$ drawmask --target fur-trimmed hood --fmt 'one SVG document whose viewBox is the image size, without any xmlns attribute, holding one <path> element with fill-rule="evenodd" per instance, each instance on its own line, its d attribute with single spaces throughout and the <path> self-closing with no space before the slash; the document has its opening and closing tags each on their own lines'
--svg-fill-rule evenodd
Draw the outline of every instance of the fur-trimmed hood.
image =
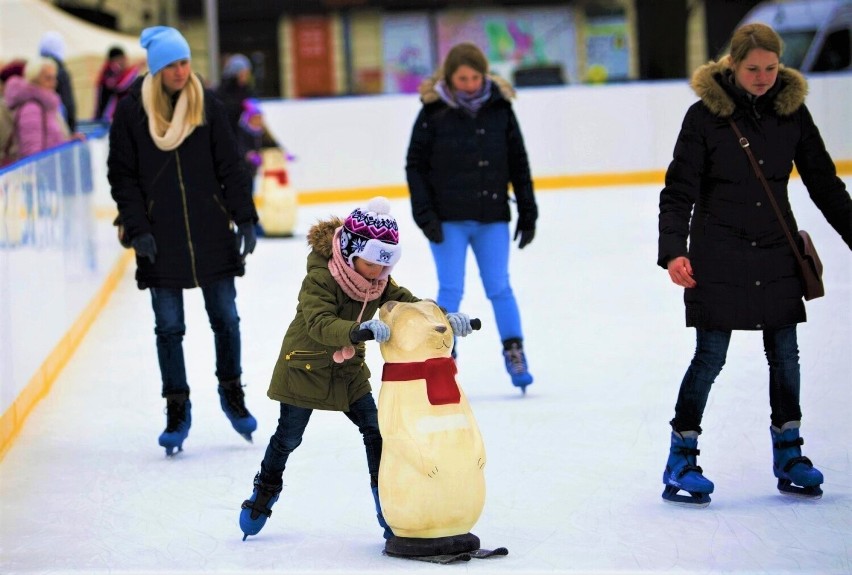
<svg viewBox="0 0 852 575">
<path fill-rule="evenodd" d="M 436 74 L 429 78 L 424 79 L 418 88 L 421 100 L 423 104 L 430 104 L 440 100 L 441 98 L 435 87 L 438 82 L 442 79 L 443 73 L 439 70 Z M 493 74 L 487 75 L 498 89 L 500 94 L 505 100 L 510 101 L 516 96 L 516 91 L 508 80 Z"/>
<path fill-rule="evenodd" d="M 309 228 L 307 236 L 307 243 L 313 250 L 326 259 L 330 259 L 333 254 L 333 245 L 332 243 L 335 230 L 344 225 L 344 221 L 339 217 L 334 216 L 327 220 L 321 220 Z"/>
<path fill-rule="evenodd" d="M 718 62 L 713 61 L 701 66 L 694 72 L 690 84 L 694 91 L 712 113 L 720 117 L 730 117 L 736 109 L 736 102 L 722 84 L 727 81 L 727 77 L 730 67 L 727 59 L 723 59 Z M 802 74 L 795 70 L 780 65 L 777 80 L 780 86 L 774 97 L 773 105 L 775 112 L 781 116 L 787 116 L 792 114 L 803 105 L 808 91 L 807 81 Z"/>
</svg>

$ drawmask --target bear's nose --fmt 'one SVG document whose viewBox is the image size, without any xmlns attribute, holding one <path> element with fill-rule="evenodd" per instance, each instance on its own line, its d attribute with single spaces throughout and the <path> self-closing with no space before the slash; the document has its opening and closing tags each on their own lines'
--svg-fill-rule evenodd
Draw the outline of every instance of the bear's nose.
<svg viewBox="0 0 852 575">
<path fill-rule="evenodd" d="M 442 334 L 446 332 L 447 328 L 447 327 L 443 325 L 438 325 L 440 326 L 436 326 L 435 329 L 437 332 Z"/>
</svg>

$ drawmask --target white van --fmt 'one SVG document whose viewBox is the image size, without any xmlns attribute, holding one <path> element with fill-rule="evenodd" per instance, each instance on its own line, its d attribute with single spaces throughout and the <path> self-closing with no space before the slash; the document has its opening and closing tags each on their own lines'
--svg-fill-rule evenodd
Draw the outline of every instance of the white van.
<svg viewBox="0 0 852 575">
<path fill-rule="evenodd" d="M 784 49 L 781 60 L 785 65 L 803 72 L 819 72 L 852 70 L 852 0 L 774 0 L 761 3 L 751 10 L 738 25 L 761 22 L 772 26 L 783 39 Z"/>
</svg>

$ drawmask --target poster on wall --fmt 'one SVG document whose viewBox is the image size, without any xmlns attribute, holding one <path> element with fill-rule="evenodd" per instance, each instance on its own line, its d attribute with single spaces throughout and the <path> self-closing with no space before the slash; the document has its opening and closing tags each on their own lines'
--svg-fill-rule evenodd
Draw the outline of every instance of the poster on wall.
<svg viewBox="0 0 852 575">
<path fill-rule="evenodd" d="M 384 66 L 383 89 L 384 93 L 415 93 L 422 80 L 430 76 L 434 70 L 435 58 L 432 43 L 429 16 L 424 13 L 385 16 L 382 22 L 383 68 Z"/>
<path fill-rule="evenodd" d="M 293 55 L 294 77 L 294 92 L 297 97 L 331 96 L 335 93 L 333 69 L 332 35 L 330 22 L 327 17 L 299 17 L 294 20 L 293 31 L 295 49 Z"/>
<path fill-rule="evenodd" d="M 494 72 L 516 83 L 522 73 L 549 70 L 549 80 L 540 82 L 552 84 L 577 82 L 576 28 L 571 7 L 549 7 L 545 8 L 509 10 L 452 10 L 439 14 L 437 18 L 438 57 L 442 60 L 454 44 L 465 41 L 474 43 L 484 51 Z"/>
<path fill-rule="evenodd" d="M 586 81 L 590 83 L 600 83 L 627 80 L 629 76 L 628 32 L 625 16 L 607 16 L 605 17 L 591 17 L 587 19 L 585 28 L 586 50 L 587 54 L 586 63 Z"/>
</svg>

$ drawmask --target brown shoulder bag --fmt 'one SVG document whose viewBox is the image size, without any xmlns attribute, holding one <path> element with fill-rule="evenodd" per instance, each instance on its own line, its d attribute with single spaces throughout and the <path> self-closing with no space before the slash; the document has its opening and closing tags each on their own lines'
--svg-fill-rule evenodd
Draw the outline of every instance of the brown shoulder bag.
<svg viewBox="0 0 852 575">
<path fill-rule="evenodd" d="M 822 280 L 823 266 L 811 239 L 809 234 L 803 230 L 799 230 L 798 233 L 803 243 L 803 253 L 800 252 L 788 227 L 782 213 L 760 168 L 751 151 L 749 142 L 741 133 L 733 119 L 729 117 L 729 122 L 739 140 L 740 145 L 746 153 L 756 174 L 767 194 L 771 204 L 776 213 L 779 222 L 790 244 L 799 266 L 799 275 L 802 282 L 805 301 L 821 297 L 825 295 L 824 285 Z"/>
</svg>

